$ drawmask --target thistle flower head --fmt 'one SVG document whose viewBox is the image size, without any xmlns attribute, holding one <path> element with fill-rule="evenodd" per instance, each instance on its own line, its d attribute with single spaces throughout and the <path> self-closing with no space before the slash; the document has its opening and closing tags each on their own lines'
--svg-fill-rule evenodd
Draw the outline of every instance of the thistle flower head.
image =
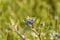
<svg viewBox="0 0 60 40">
<path fill-rule="evenodd" d="M 60 34 L 54 31 L 52 32 L 50 32 L 49 36 L 51 37 L 52 36 L 56 37 Z"/>
<path fill-rule="evenodd" d="M 35 21 L 35 18 L 33 17 L 27 17 L 25 20 L 25 21 L 28 25 L 32 25 Z"/>
<path fill-rule="evenodd" d="M 59 35 L 57 34 L 59 33 L 55 32 L 52 34 L 57 37 Z"/>
</svg>

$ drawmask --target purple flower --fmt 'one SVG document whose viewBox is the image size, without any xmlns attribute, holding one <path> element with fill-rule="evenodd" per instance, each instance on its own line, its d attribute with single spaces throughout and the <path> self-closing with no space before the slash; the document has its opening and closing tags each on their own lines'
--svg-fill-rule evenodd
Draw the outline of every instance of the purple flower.
<svg viewBox="0 0 60 40">
<path fill-rule="evenodd" d="M 28 25 L 32 25 L 35 21 L 35 18 L 31 17 L 27 18 L 26 17 L 25 21 Z"/>
</svg>

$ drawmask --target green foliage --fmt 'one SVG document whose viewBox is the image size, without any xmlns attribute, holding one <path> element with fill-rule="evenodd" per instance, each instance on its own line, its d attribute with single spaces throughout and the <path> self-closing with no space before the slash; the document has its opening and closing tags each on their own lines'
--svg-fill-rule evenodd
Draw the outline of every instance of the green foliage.
<svg viewBox="0 0 60 40">
<path fill-rule="evenodd" d="M 60 0 L 0 0 L 0 32 L 1 30 L 0 35 L 0 40 L 22 40 L 22 39 L 17 33 L 13 31 L 16 25 L 17 25 L 16 29 L 23 35 L 25 35 L 26 39 L 27 40 L 41 40 L 39 39 L 44 40 L 51 40 L 49 36 L 50 29 L 51 30 L 53 30 L 59 33 L 60 33 Z M 36 20 L 35 21 L 33 24 L 34 27 L 36 32 L 37 32 L 37 35 L 38 37 L 34 37 L 33 35 L 32 34 L 31 36 L 32 32 L 35 32 L 33 31 L 32 31 L 30 26 L 26 24 L 24 20 L 26 20 L 24 19 L 28 17 L 27 16 L 31 17 L 35 17 Z M 40 36 L 38 35 L 42 32 L 44 32 L 46 35 L 43 37 L 39 37 Z M 45 23 L 44 27 L 43 24 L 41 27 L 40 23 L 42 22 L 46 22 Z M 55 16 L 58 16 L 58 19 L 56 20 L 55 21 Z M 53 38 L 54 40 L 54 37 Z"/>
</svg>

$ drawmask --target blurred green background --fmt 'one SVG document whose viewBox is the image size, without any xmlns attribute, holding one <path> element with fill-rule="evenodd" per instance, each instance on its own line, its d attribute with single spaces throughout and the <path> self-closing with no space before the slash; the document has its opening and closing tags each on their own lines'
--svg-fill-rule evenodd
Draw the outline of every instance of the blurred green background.
<svg viewBox="0 0 60 40">
<path fill-rule="evenodd" d="M 50 39 L 49 34 L 51 29 L 53 33 L 53 31 L 60 33 L 60 0 L 0 0 L 0 40 L 22 40 L 21 36 L 20 38 L 18 34 L 17 36 L 17 33 L 13 31 L 15 26 L 13 25 L 17 25 L 16 29 L 22 34 L 25 35 L 26 39 L 27 40 L 54 40 L 54 36 L 53 39 Z M 35 36 L 31 34 L 33 33 L 34 34 L 32 30 L 29 29 L 31 28 L 27 25 L 26 24 L 23 20 L 26 18 L 27 18 L 27 16 L 31 17 L 35 17 L 36 19 L 36 20 L 33 25 L 34 25 L 35 29 L 38 33 L 44 32 L 46 35 L 45 36 L 41 36 L 39 39 L 39 37 L 35 37 Z M 43 26 L 44 27 L 40 26 L 40 22 L 45 22 L 45 25 Z"/>
</svg>

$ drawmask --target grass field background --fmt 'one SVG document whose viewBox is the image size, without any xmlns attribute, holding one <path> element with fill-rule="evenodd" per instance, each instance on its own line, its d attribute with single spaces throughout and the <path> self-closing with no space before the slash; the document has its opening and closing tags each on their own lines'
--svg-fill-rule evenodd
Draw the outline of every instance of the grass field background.
<svg viewBox="0 0 60 40">
<path fill-rule="evenodd" d="M 60 38 L 60 0 L 0 0 L 0 40 L 24 40 L 23 38 L 25 38 L 25 40 L 55 40 L 60 40 L 59 38 Z M 32 25 L 35 27 L 31 29 L 32 26 L 27 25 L 25 21 L 23 21 L 27 18 L 30 18 L 33 17 L 35 18 L 35 21 Z M 51 35 L 53 36 L 49 36 L 50 33 L 58 33 L 59 37 L 57 37 L 57 39 L 56 38 L 56 36 Z M 20 34 L 19 36 L 17 32 L 15 32 L 15 31 L 16 29 Z M 21 34 L 23 37 L 20 37 Z M 40 24 L 42 21 L 42 25 Z M 15 27 L 15 30 L 14 29 Z"/>
</svg>

